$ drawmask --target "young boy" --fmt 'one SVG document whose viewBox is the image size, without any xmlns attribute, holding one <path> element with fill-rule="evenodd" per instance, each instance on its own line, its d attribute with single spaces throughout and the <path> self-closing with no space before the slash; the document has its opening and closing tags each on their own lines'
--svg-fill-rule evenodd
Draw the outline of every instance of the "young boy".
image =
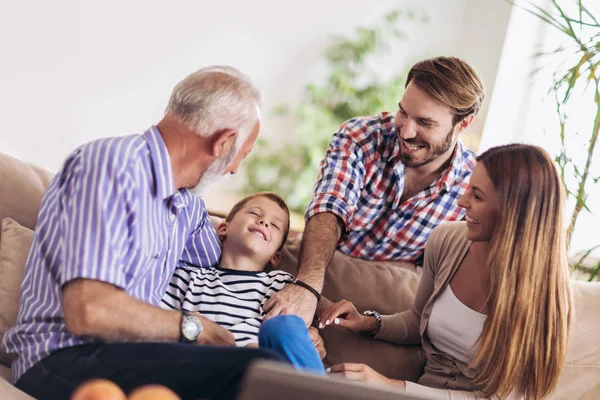
<svg viewBox="0 0 600 400">
<path fill-rule="evenodd" d="M 197 312 L 226 328 L 234 335 L 237 346 L 258 346 L 282 353 L 298 368 L 324 373 L 323 365 L 303 321 L 297 316 L 279 316 L 263 323 L 263 305 L 275 293 L 294 280 L 293 276 L 281 270 L 264 271 L 267 266 L 276 267 L 281 258 L 281 251 L 289 233 L 289 210 L 284 200 L 274 193 L 262 192 L 244 198 L 233 207 L 226 219 L 216 230 L 224 244 L 219 268 L 201 268 L 181 262 L 175 272 L 160 305 L 166 308 Z"/>
</svg>

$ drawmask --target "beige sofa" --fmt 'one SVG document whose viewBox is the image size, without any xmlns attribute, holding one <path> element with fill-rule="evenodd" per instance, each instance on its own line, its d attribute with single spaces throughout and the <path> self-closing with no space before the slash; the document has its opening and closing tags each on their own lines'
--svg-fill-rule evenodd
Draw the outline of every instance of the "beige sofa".
<svg viewBox="0 0 600 400">
<path fill-rule="evenodd" d="M 0 153 L 0 219 L 2 226 L 0 237 L 0 338 L 16 320 L 23 270 L 33 235 L 39 204 L 52 175 L 44 170 Z M 323 293 L 332 300 L 345 298 L 353 301 L 360 310 L 374 309 L 384 313 L 391 313 L 410 308 L 420 278 L 412 266 L 390 263 L 364 262 L 336 253 L 329 267 Z M 559 386 L 551 398 L 560 399 L 600 399 L 600 342 L 597 335 L 600 331 L 600 318 L 596 310 L 600 304 L 600 283 L 574 282 L 576 297 L 576 324 L 567 363 L 562 374 Z M 385 342 L 375 341 L 335 328 L 329 328 L 322 333 L 328 353 L 325 361 L 329 364 L 341 362 L 365 362 L 380 372 L 390 377 L 416 381 L 422 372 L 424 356 L 419 346 L 396 346 Z M 31 398 L 10 385 L 10 358 L 0 351 L 0 399 L 26 399 Z M 297 235 L 290 238 L 285 247 L 282 267 L 294 273 L 301 237 Z M 303 378 L 292 374 L 289 382 L 291 387 Z M 277 382 L 278 387 L 285 386 L 285 382 Z"/>
</svg>

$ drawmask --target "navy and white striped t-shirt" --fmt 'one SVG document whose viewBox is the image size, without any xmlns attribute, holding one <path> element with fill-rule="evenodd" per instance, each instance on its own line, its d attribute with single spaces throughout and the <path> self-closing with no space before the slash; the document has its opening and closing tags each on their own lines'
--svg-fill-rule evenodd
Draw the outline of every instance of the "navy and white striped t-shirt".
<svg viewBox="0 0 600 400">
<path fill-rule="evenodd" d="M 160 303 L 163 308 L 198 312 L 232 332 L 236 341 L 236 346 L 244 346 L 251 343 L 258 343 L 258 333 L 264 315 L 263 304 L 270 299 L 272 295 L 280 290 L 288 283 L 293 281 L 294 277 L 286 272 L 279 270 L 275 270 L 268 272 L 241 271 L 221 268 L 197 268 L 181 263 L 175 271 L 166 293 Z"/>
<path fill-rule="evenodd" d="M 185 189 L 175 190 L 169 155 L 158 129 L 154 126 L 141 135 L 136 135 L 103 139 L 83 145 L 72 153 L 52 181 L 42 201 L 33 243 L 25 269 L 20 307 L 16 325 L 5 334 L 2 345 L 6 352 L 18 356 L 11 366 L 14 381 L 36 363 L 58 349 L 88 343 L 92 340 L 73 336 L 67 329 L 63 316 L 61 288 L 68 282 L 78 278 L 101 280 L 121 288 L 134 298 L 158 306 L 179 259 L 198 266 L 209 267 L 217 265 L 221 252 L 220 243 L 202 200 Z"/>
</svg>

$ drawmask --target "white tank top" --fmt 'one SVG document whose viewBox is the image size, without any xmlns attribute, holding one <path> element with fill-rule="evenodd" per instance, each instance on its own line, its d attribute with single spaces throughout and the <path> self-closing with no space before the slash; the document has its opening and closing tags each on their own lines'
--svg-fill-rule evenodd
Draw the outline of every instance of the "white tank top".
<svg viewBox="0 0 600 400">
<path fill-rule="evenodd" d="M 474 346 L 482 331 L 487 316 L 472 309 L 465 305 L 457 298 L 449 285 L 434 302 L 426 331 L 431 344 L 438 350 L 449 355 L 455 359 L 467 364 L 471 362 L 475 356 L 476 350 Z"/>
</svg>

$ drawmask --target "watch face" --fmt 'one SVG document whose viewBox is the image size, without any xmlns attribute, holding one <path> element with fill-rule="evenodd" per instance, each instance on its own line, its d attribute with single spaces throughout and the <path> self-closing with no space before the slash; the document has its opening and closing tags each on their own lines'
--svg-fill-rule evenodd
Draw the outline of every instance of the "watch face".
<svg viewBox="0 0 600 400">
<path fill-rule="evenodd" d="M 190 340 L 194 340 L 200 335 L 202 328 L 198 320 L 192 317 L 193 318 L 186 318 L 182 325 L 182 332 L 185 338 Z"/>
</svg>

